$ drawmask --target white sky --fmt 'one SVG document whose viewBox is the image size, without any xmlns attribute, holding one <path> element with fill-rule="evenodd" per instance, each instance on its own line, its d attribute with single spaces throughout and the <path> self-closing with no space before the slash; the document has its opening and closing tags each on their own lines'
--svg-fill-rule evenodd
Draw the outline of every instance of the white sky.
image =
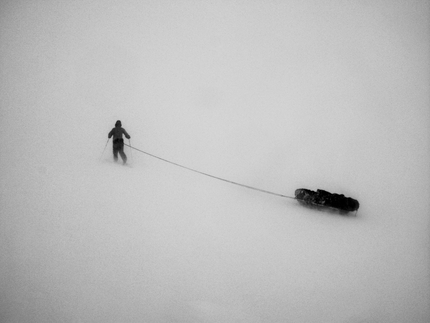
<svg viewBox="0 0 430 323">
<path fill-rule="evenodd" d="M 428 322 L 429 318 L 429 129 L 429 4 L 425 1 L 364 1 L 351 3 L 340 1 L 187 1 L 1 1 L 0 6 L 0 134 L 4 143 L 0 156 L 1 177 L 0 192 L 0 322 L 281 322 Z M 136 152 L 128 153 L 133 169 L 110 164 L 110 143 L 99 163 L 108 132 L 120 118 L 135 147 L 212 174 L 291 196 L 298 187 L 321 188 L 355 197 L 361 204 L 357 219 L 301 208 L 296 203 L 231 186 L 165 164 Z"/>
</svg>

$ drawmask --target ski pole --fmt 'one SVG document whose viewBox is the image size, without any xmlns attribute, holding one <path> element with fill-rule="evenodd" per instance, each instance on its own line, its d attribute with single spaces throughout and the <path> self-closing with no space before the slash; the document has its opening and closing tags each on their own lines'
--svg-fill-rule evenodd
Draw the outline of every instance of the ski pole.
<svg viewBox="0 0 430 323">
<path fill-rule="evenodd" d="M 102 158 L 106 148 L 110 139 L 109 137 L 108 139 L 105 146 L 103 151 L 99 159 L 100 162 Z"/>
<path fill-rule="evenodd" d="M 129 140 L 130 154 L 132 162 L 133 162 L 132 149 L 131 142 L 130 138 Z"/>
</svg>

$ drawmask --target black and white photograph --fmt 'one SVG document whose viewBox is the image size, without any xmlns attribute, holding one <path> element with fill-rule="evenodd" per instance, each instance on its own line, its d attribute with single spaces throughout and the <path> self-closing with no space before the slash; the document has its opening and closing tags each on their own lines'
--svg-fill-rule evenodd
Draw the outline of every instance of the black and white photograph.
<svg viewBox="0 0 430 323">
<path fill-rule="evenodd" d="M 429 323 L 430 317 L 430 2 L 425 0 L 71 0 L 0 0 L 0 281 L 0 323 Z"/>
</svg>

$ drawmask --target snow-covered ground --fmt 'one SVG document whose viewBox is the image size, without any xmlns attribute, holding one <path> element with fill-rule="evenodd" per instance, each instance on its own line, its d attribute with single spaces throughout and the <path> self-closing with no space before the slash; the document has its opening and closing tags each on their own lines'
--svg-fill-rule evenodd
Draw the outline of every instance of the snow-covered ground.
<svg viewBox="0 0 430 323">
<path fill-rule="evenodd" d="M 429 119 L 429 4 L 425 1 L 407 1 L 358 3 L 307 1 L 278 2 L 258 1 L 127 1 L 33 2 L 3 1 L 0 5 L 0 107 L 2 148 L 0 154 L 0 323 L 19 322 L 428 322 L 430 318 L 429 270 Z M 356 217 L 305 208 L 293 200 L 257 192 L 194 173 L 126 148 L 130 167 L 112 163 L 111 141 L 103 153 L 108 133 L 118 118 L 131 136 L 132 146 L 203 172 L 292 197 L 296 188 L 324 189 L 357 198 L 361 205 Z"/>
</svg>

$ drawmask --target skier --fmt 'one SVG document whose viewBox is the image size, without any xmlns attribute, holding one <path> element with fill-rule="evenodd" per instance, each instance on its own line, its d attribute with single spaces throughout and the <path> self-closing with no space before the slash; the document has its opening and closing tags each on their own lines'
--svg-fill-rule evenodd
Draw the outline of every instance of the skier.
<svg viewBox="0 0 430 323">
<path fill-rule="evenodd" d="M 109 138 L 113 137 L 113 149 L 114 161 L 117 162 L 118 160 L 118 152 L 123 160 L 123 164 L 126 164 L 127 160 L 127 156 L 125 154 L 123 150 L 124 146 L 124 142 L 122 137 L 123 133 L 127 139 L 128 139 L 132 138 L 130 136 L 122 126 L 121 121 L 117 120 L 115 124 L 115 128 L 114 128 L 109 132 L 108 137 Z"/>
</svg>

